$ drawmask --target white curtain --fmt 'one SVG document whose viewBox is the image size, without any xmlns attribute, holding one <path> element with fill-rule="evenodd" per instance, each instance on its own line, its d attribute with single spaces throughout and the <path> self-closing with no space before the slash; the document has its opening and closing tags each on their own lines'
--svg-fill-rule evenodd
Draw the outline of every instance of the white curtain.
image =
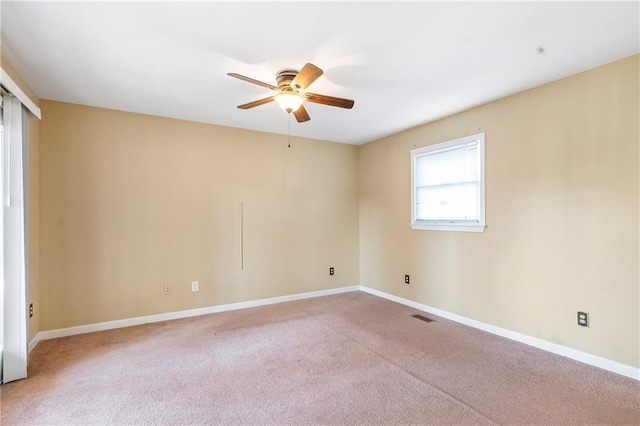
<svg viewBox="0 0 640 426">
<path fill-rule="evenodd" d="M 3 99 L 3 132 L 1 157 L 2 163 L 2 229 L 2 261 L 0 267 L 2 273 L 3 305 L 3 313 L 2 330 L 3 334 L 2 379 L 3 383 L 27 377 L 28 346 L 26 252 L 27 247 L 26 220 L 28 140 L 29 113 L 17 98 L 6 95 Z"/>
</svg>

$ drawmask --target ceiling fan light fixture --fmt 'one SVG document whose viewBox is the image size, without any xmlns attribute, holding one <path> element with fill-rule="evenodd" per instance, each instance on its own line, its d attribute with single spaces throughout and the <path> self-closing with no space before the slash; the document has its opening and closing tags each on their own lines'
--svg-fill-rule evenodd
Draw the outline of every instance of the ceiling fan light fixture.
<svg viewBox="0 0 640 426">
<path fill-rule="evenodd" d="M 324 73 L 321 69 L 311 63 L 307 63 L 300 71 L 289 69 L 279 71 L 276 75 L 277 86 L 235 73 L 228 73 L 229 76 L 263 87 L 269 88 L 274 92 L 271 96 L 237 106 L 239 109 L 246 110 L 275 101 L 279 105 L 281 109 L 288 113 L 292 113 L 298 123 L 309 121 L 310 117 L 304 105 L 307 102 L 348 109 L 350 109 L 355 105 L 353 100 L 306 92 L 307 87 L 319 78 Z"/>
<path fill-rule="evenodd" d="M 303 104 L 304 100 L 301 94 L 291 91 L 282 91 L 274 95 L 275 100 L 282 109 L 288 113 L 294 112 Z"/>
</svg>

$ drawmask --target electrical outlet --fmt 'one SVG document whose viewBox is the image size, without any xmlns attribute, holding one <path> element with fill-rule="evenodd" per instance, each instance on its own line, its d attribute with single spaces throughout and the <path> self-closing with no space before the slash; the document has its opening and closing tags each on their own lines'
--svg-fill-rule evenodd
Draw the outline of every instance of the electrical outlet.
<svg viewBox="0 0 640 426">
<path fill-rule="evenodd" d="M 404 280 L 405 284 L 410 284 L 410 277 L 409 275 L 405 275 L 405 279 Z"/>
<path fill-rule="evenodd" d="M 192 292 L 198 292 L 199 290 L 199 282 L 197 281 L 192 281 L 191 284 L 191 288 Z"/>
<path fill-rule="evenodd" d="M 577 322 L 579 326 L 588 327 L 589 327 L 588 313 L 578 311 L 577 314 Z"/>
<path fill-rule="evenodd" d="M 334 267 L 330 267 L 329 270 L 329 275 L 334 275 Z"/>
<path fill-rule="evenodd" d="M 30 303 L 29 306 L 29 318 L 32 318 L 34 314 L 34 310 L 33 303 Z"/>
<path fill-rule="evenodd" d="M 164 293 L 165 295 L 169 295 L 172 294 L 172 286 L 169 284 L 165 285 L 164 284 L 163 290 L 164 288 Z"/>
</svg>

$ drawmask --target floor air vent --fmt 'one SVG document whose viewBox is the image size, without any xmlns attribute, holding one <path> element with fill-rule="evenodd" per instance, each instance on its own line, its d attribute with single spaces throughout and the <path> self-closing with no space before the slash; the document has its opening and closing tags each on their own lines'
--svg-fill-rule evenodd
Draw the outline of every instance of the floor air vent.
<svg viewBox="0 0 640 426">
<path fill-rule="evenodd" d="M 436 321 L 432 319 L 425 316 L 418 314 L 412 315 L 413 318 L 416 318 L 423 321 L 428 322 L 432 322 Z"/>
</svg>

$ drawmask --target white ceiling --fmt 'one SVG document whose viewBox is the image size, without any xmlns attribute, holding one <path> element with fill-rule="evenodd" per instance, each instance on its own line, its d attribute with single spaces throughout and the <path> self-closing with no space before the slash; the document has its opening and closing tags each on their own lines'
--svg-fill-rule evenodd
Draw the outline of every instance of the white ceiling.
<svg viewBox="0 0 640 426">
<path fill-rule="evenodd" d="M 1 51 L 40 98 L 210 123 L 287 134 L 287 115 L 274 103 L 243 111 L 235 106 L 270 95 L 269 90 L 226 76 L 227 72 L 235 72 L 274 84 L 276 71 L 286 68 L 300 68 L 309 61 L 326 71 L 308 90 L 314 92 L 356 100 L 352 111 L 308 103 L 311 122 L 301 123 L 291 120 L 291 135 L 354 144 L 360 144 L 639 52 L 639 2 L 483 2 L 461 3 L 414 2 L 404 3 L 382 2 L 188 2 L 13 2 L 1 1 Z"/>
</svg>

